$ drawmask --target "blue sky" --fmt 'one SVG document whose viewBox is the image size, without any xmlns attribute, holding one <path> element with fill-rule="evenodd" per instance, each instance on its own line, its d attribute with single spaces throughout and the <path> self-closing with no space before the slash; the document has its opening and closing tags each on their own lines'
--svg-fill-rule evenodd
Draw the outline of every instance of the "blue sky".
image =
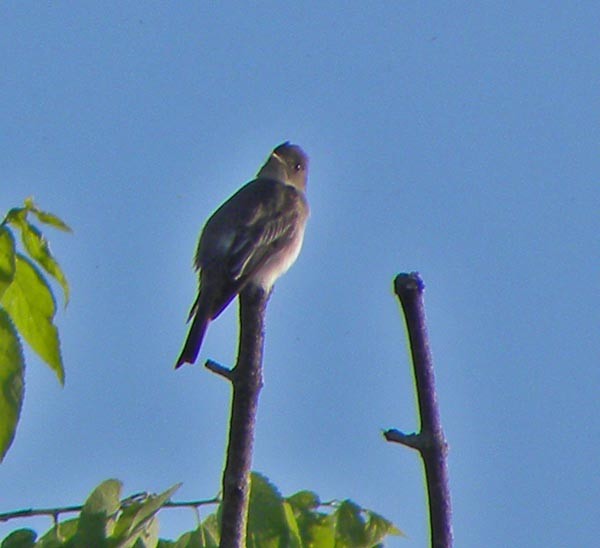
<svg viewBox="0 0 600 548">
<path fill-rule="evenodd" d="M 278 282 L 268 308 L 264 388 L 261 394 L 254 465 L 286 493 L 312 488 L 324 498 L 351 498 L 391 519 L 409 535 L 388 545 L 424 547 L 428 531 L 421 466 L 416 453 L 382 441 L 382 428 L 415 429 L 416 407 L 403 323 L 390 286 L 396 272 L 419 270 L 427 285 L 426 303 L 443 423 L 450 445 L 449 465 L 457 547 L 591 546 L 600 535 L 598 455 L 600 447 L 599 237 L 600 229 L 600 8 L 595 2 L 563 3 L 384 2 L 353 8 L 344 3 L 129 2 L 4 2 L 0 4 L 0 203 L 3 213 L 30 195 L 44 208 L 63 216 L 75 234 L 47 233 L 72 286 L 72 302 L 58 317 L 66 370 L 66 388 L 29 352 L 26 399 L 16 440 L 0 470 L 0 510 L 79 503 L 103 478 L 118 477 L 128 492 L 159 491 L 183 480 L 177 499 L 212 497 L 219 488 L 229 408 L 229 386 L 199 366 L 172 370 L 186 332 L 185 318 L 198 283 L 190 266 L 199 231 L 210 212 L 255 173 L 273 147 L 286 139 L 302 145 L 311 158 L 308 194 L 312 209 L 303 250 L 292 270 Z M 232 306 L 209 330 L 200 358 L 234 363 L 238 310 Z M 165 537 L 194 527 L 192 512 L 170 511 L 160 515 Z M 27 522 L 0 527 L 0 535 Z"/>
</svg>

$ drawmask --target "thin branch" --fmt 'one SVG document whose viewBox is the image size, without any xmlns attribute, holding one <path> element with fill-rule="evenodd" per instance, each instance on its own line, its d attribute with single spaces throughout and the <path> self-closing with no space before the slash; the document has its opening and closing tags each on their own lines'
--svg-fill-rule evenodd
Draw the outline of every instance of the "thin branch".
<svg viewBox="0 0 600 548">
<path fill-rule="evenodd" d="M 24 518 L 28 518 L 40 516 L 47 516 L 56 519 L 61 514 L 82 512 L 83 505 L 73 505 L 53 508 L 25 509 L 4 513 L 0 513 L 0 522 L 4 522 L 13 519 Z M 184 507 L 195 508 L 206 505 L 217 504 L 221 501 L 219 497 L 214 498 L 194 501 L 182 501 L 166 502 L 161 508 L 180 508 Z M 147 497 L 147 493 L 141 493 L 126 498 L 121 501 L 120 509 L 122 509 L 137 501 L 141 502 Z"/>
<path fill-rule="evenodd" d="M 61 514 L 67 513 L 80 512 L 84 505 L 76 505 L 74 506 L 69 506 L 53 508 L 25 509 L 4 513 L 0 513 L 0 522 L 8 521 L 12 519 L 36 517 L 37 516 L 47 516 L 53 518 Z"/>
<path fill-rule="evenodd" d="M 417 394 L 421 427 L 418 433 L 406 434 L 394 429 L 383 432 L 386 440 L 396 442 L 419 451 L 424 464 L 428 495 L 431 537 L 431 546 L 435 548 L 450 548 L 453 543 L 451 516 L 451 502 L 446 458 L 447 454 L 447 443 L 442 429 L 436 392 L 433 365 L 426 325 L 423 298 L 424 284 L 418 273 L 398 274 L 394 282 L 394 288 L 402 306 L 409 336 Z"/>
<path fill-rule="evenodd" d="M 231 382 L 233 382 L 234 375 L 232 370 L 224 366 L 213 360 L 209 359 L 205 362 L 205 367 L 212 372 L 225 378 Z"/>
<path fill-rule="evenodd" d="M 430 440 L 426 438 L 423 432 L 419 433 L 406 434 L 396 429 L 389 429 L 383 433 L 385 438 L 387 441 L 399 443 L 407 447 L 421 451 L 424 449 L 426 445 L 430 444 Z"/>
<path fill-rule="evenodd" d="M 239 296 L 240 335 L 237 362 L 232 372 L 232 405 L 226 463 L 222 481 L 222 512 L 220 548 L 240 548 L 245 546 L 250 485 L 250 473 L 259 393 L 262 387 L 262 361 L 264 341 L 264 320 L 269 293 L 255 286 L 247 286 Z"/>
<path fill-rule="evenodd" d="M 202 506 L 214 504 L 219 504 L 221 501 L 220 497 L 215 497 L 211 499 L 200 500 L 196 501 L 180 501 L 168 502 L 163 505 L 163 508 L 180 508 L 184 507 L 193 508 L 198 508 Z"/>
</svg>

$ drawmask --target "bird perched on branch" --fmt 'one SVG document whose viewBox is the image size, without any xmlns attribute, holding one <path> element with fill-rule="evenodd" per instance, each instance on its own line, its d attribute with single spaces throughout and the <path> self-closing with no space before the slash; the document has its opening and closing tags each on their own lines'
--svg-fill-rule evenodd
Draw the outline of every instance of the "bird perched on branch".
<svg viewBox="0 0 600 548">
<path fill-rule="evenodd" d="M 287 271 L 296 259 L 301 249 L 309 208 L 305 195 L 308 171 L 308 157 L 299 146 L 285 142 L 274 149 L 254 179 L 244 186 L 219 207 L 206 223 L 201 234 L 194 262 L 199 274 L 199 293 L 191 309 L 188 319 L 193 321 L 182 351 L 175 367 L 195 362 L 208 326 L 248 284 L 252 284 L 269 292 L 277 278 Z"/>
</svg>

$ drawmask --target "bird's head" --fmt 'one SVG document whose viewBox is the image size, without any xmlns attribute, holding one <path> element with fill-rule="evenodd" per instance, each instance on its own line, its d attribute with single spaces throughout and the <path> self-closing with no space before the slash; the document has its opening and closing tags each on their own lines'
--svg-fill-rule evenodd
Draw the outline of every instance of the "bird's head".
<svg viewBox="0 0 600 548">
<path fill-rule="evenodd" d="M 309 159 L 300 146 L 292 144 L 288 142 L 284 142 L 273 150 L 266 162 L 258 173 L 258 177 L 265 177 L 279 180 L 302 191 L 306 189 Z"/>
</svg>

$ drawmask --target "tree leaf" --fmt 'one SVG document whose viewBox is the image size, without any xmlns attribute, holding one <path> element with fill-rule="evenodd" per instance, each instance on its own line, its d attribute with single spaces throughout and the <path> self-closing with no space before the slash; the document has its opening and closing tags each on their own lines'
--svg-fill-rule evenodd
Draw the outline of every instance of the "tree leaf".
<svg viewBox="0 0 600 548">
<path fill-rule="evenodd" d="M 119 480 L 113 479 L 109 479 L 104 481 L 94 489 L 87 499 L 82 509 L 81 516 L 91 515 L 100 513 L 109 516 L 114 514 L 120 509 L 120 496 L 122 488 L 122 484 Z"/>
<path fill-rule="evenodd" d="M 334 516 L 312 511 L 303 511 L 297 518 L 302 539 L 305 546 L 312 546 L 322 548 L 332 548 L 336 545 L 335 540 L 335 520 Z"/>
<path fill-rule="evenodd" d="M 26 209 L 34 213 L 40 222 L 47 224 L 53 227 L 66 232 L 73 232 L 71 228 L 61 219 L 56 215 L 49 212 L 43 211 L 38 208 L 35 204 L 32 197 L 30 197 L 25 199 L 25 203 Z"/>
<path fill-rule="evenodd" d="M 371 511 L 365 510 L 367 521 L 365 528 L 365 535 L 367 544 L 370 546 L 374 545 L 380 542 L 388 535 L 405 536 L 403 532 L 398 529 L 393 523 L 387 520 L 377 513 Z"/>
<path fill-rule="evenodd" d="M 72 538 L 76 534 L 79 521 L 79 517 L 60 522 L 55 526 L 54 526 L 41 537 L 37 542 L 35 548 L 62 548 L 68 540 Z"/>
<path fill-rule="evenodd" d="M 365 523 L 361 515 L 361 508 L 350 500 L 345 500 L 340 505 L 334 514 L 336 521 L 336 546 L 361 547 L 366 546 Z"/>
<path fill-rule="evenodd" d="M 117 545 L 124 548 L 134 545 L 139 538 L 150 531 L 149 527 L 152 525 L 153 519 L 156 514 L 165 503 L 169 501 L 174 492 L 180 488 L 181 484 L 176 484 L 166 491 L 159 495 L 150 496 L 141 502 L 136 502 L 132 504 L 124 509 L 116 524 L 111 540 Z"/>
<path fill-rule="evenodd" d="M 278 548 L 282 546 L 293 548 L 301 546 L 298 524 L 291 508 L 285 501 L 274 485 L 269 482 L 267 478 L 253 471 L 251 477 L 251 482 L 247 536 L 247 546 Z"/>
<path fill-rule="evenodd" d="M 63 272 L 58 263 L 54 258 L 50 250 L 48 242 L 39 229 L 27 221 L 27 219 L 23 219 L 19 224 L 23 244 L 29 255 L 42 266 L 45 271 L 56 279 L 62 287 L 65 298 L 65 303 L 69 302 L 69 286 L 66 277 Z"/>
<path fill-rule="evenodd" d="M 284 526 L 284 518 L 282 506 L 283 498 L 275 487 L 269 482 L 267 478 L 255 472 L 251 473 L 251 481 L 248 522 L 248 536 L 258 540 L 264 543 L 269 539 L 279 537 Z"/>
<path fill-rule="evenodd" d="M 61 384 L 64 384 L 64 371 L 60 349 L 60 343 L 57 329 L 53 323 L 56 307 L 52 293 L 44 277 L 28 259 L 21 254 L 17 254 L 15 275 L 12 282 L 0 299 L 0 303 L 8 313 L 22 336 L 30 344 L 33 349 L 51 368 L 57 376 Z"/>
<path fill-rule="evenodd" d="M 5 217 L 5 222 L 17 227 L 18 228 L 22 222 L 26 219 L 28 210 L 25 208 L 12 208 Z"/>
<path fill-rule="evenodd" d="M 287 537 L 285 540 L 285 547 L 302 548 L 303 544 L 298 523 L 291 505 L 288 502 L 284 501 L 282 503 L 287 531 Z"/>
<path fill-rule="evenodd" d="M 170 541 L 170 544 L 162 544 L 166 541 L 161 540 L 156 548 L 218 548 L 218 532 L 216 539 L 212 533 L 207 534 L 207 531 L 205 527 L 206 519 L 202 525 L 195 530 L 187 532 L 182 535 L 174 542 Z"/>
<path fill-rule="evenodd" d="M 120 497 L 122 486 L 120 481 L 114 479 L 110 479 L 103 482 L 97 487 L 92 492 L 86 501 L 81 512 L 76 534 L 71 540 L 70 545 L 76 548 L 92 546 L 98 548 L 108 547 L 108 542 L 107 537 L 110 521 L 120 508 Z"/>
<path fill-rule="evenodd" d="M 5 290 L 12 282 L 15 272 L 15 245 L 14 238 L 10 230 L 4 226 L 0 226 L 0 298 L 1 298 Z"/>
<path fill-rule="evenodd" d="M 307 490 L 303 490 L 298 492 L 291 496 L 286 498 L 287 502 L 291 504 L 293 508 L 297 510 L 308 511 L 313 510 L 319 507 L 321 503 L 319 497 L 316 493 Z"/>
<path fill-rule="evenodd" d="M 201 525 L 202 540 L 204 544 L 203 548 L 218 548 L 220 537 L 220 524 L 216 513 L 213 513 L 204 520 Z"/>
<path fill-rule="evenodd" d="M 19 339 L 15 328 L 6 311 L 0 308 L 0 461 L 2 461 L 14 438 L 17 424 L 19 419 L 23 401 L 24 391 L 24 374 L 25 364 Z"/>
<path fill-rule="evenodd" d="M 19 529 L 9 534 L 1 543 L 0 548 L 33 548 L 35 545 L 35 540 L 37 536 L 36 532 L 30 529 Z"/>
<path fill-rule="evenodd" d="M 117 544 L 118 548 L 127 548 L 130 546 L 134 548 L 156 548 L 159 536 L 159 522 L 158 517 L 154 515 L 146 521 L 136 537 L 135 541 L 130 543 L 121 543 Z"/>
</svg>

